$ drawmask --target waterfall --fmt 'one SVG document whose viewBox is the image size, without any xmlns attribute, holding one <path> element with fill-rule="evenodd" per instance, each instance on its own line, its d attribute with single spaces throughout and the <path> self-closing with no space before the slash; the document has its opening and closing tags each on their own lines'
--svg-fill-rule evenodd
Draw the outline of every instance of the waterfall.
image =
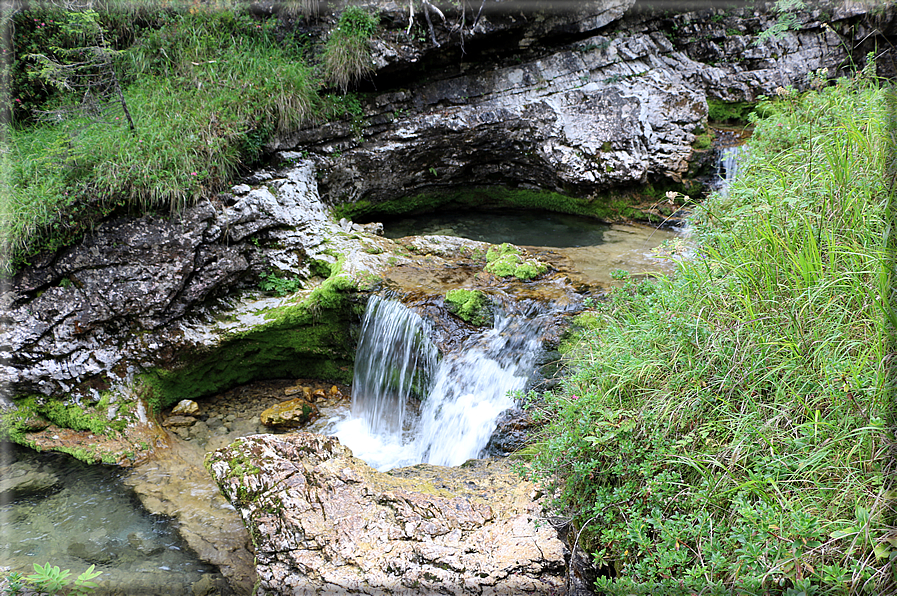
<svg viewBox="0 0 897 596">
<path fill-rule="evenodd" d="M 352 413 L 367 423 L 373 434 L 399 434 L 406 430 L 407 412 L 413 395 L 421 398 L 426 395 L 438 355 L 437 349 L 427 336 L 426 324 L 421 317 L 395 300 L 372 296 L 369 300 L 362 326 L 362 330 L 356 354 L 356 363 L 354 371 Z"/>
<path fill-rule="evenodd" d="M 720 157 L 717 166 L 717 173 L 719 188 L 719 192 L 723 194 L 727 192 L 728 187 L 735 178 L 738 173 L 741 160 L 745 152 L 745 148 L 742 144 L 738 146 L 726 147 L 721 150 Z"/>
<path fill-rule="evenodd" d="M 327 430 L 353 451 L 355 455 L 381 470 L 423 462 L 454 466 L 476 457 L 485 448 L 501 414 L 515 405 L 511 393 L 525 388 L 541 347 L 540 332 L 545 326 L 544 321 L 519 314 L 496 313 L 494 327 L 472 335 L 455 351 L 445 355 L 437 362 L 435 346 L 426 336 L 430 326 L 399 301 L 374 296 L 369 300 L 356 359 L 352 409 L 349 416 L 335 421 Z M 419 414 L 414 414 L 415 396 L 423 398 Z"/>
</svg>

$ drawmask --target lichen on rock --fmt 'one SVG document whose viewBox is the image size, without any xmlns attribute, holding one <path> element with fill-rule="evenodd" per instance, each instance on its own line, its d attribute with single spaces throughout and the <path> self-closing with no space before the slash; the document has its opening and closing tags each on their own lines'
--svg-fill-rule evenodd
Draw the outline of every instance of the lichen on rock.
<svg viewBox="0 0 897 596">
<path fill-rule="evenodd" d="M 206 463 L 224 495 L 239 509 L 255 543 L 259 590 L 271 595 L 361 592 L 369 594 L 410 594 L 433 593 L 474 594 L 557 594 L 564 586 L 564 547 L 553 528 L 542 518 L 541 506 L 532 500 L 533 486 L 519 480 L 505 460 L 475 461 L 455 469 L 423 464 L 386 473 L 378 472 L 359 460 L 335 438 L 300 432 L 287 435 L 255 435 L 211 454 Z M 243 474 L 234 474 L 233 460 L 249 459 L 257 469 L 243 468 Z"/>
</svg>

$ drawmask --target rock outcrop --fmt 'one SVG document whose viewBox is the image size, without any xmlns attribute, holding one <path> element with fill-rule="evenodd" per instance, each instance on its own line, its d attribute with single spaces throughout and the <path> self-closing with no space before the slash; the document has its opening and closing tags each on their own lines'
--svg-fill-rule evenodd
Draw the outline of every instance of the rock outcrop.
<svg viewBox="0 0 897 596">
<path fill-rule="evenodd" d="M 255 435 L 212 454 L 207 463 L 226 498 L 240 511 L 254 541 L 260 593 L 292 595 L 352 593 L 413 595 L 427 593 L 476 594 L 556 594 L 564 588 L 564 547 L 551 525 L 543 518 L 540 506 L 531 499 L 532 485 L 520 481 L 504 461 L 471 461 L 457 469 L 423 465 L 383 473 L 373 470 L 333 438 L 301 432 L 287 435 Z"/>
<path fill-rule="evenodd" d="M 776 25 L 776 15 L 743 9 L 727 13 L 706 11 L 674 15 L 631 11 L 631 0 L 613 2 L 580 2 L 568 11 L 548 11 L 541 5 L 529 13 L 520 12 L 519 3 L 505 2 L 504 12 L 487 15 L 468 34 L 465 53 L 451 54 L 465 43 L 459 34 L 460 15 L 450 10 L 442 27 L 436 26 L 439 55 L 432 41 L 389 43 L 405 24 L 390 1 L 382 4 L 386 31 L 374 45 L 374 62 L 382 69 L 371 76 L 378 89 L 351 122 L 331 123 L 300 130 L 273 141 L 272 148 L 303 148 L 317 157 L 323 198 L 354 213 L 376 212 L 378 203 L 390 202 L 389 210 L 412 209 L 433 193 L 453 194 L 459 187 L 494 186 L 548 190 L 576 197 L 593 197 L 609 188 L 662 180 L 679 182 L 692 170 L 697 136 L 707 132 L 708 101 L 753 102 L 761 95 L 774 95 L 777 87 L 807 88 L 807 73 L 826 67 L 833 78 L 848 61 L 847 45 L 835 29 L 843 19 L 856 19 L 855 13 L 823 14 L 821 10 L 805 13 L 796 28 L 759 39 L 762 32 Z M 396 85 L 399 56 L 405 60 L 402 82 Z M 450 66 L 438 61 L 452 55 L 458 62 Z"/>
</svg>

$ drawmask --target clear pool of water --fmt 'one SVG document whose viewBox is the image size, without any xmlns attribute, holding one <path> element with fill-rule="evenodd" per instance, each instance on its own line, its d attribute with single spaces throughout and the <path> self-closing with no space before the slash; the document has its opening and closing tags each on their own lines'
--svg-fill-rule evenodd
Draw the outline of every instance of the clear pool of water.
<svg viewBox="0 0 897 596">
<path fill-rule="evenodd" d="M 93 564 L 103 574 L 95 580 L 99 585 L 97 595 L 155 595 L 192 594 L 194 585 L 208 575 L 217 585 L 219 575 L 215 568 L 201 562 L 184 544 L 172 522 L 165 518 L 148 514 L 121 481 L 122 470 L 103 466 L 89 466 L 67 455 L 55 453 L 37 453 L 14 445 L 2 445 L 3 461 L 0 470 L 7 474 L 22 474 L 27 471 L 43 473 L 43 478 L 57 479 L 54 487 L 36 494 L 24 495 L 7 494 L 0 506 L 0 558 L 3 566 L 25 575 L 32 573 L 34 564 L 50 564 L 71 570 L 73 578 Z"/>
<path fill-rule="evenodd" d="M 584 278 L 598 284 L 613 285 L 618 283 L 611 272 L 622 269 L 634 274 L 672 271 L 673 265 L 666 251 L 658 251 L 662 247 L 682 242 L 682 235 L 676 230 L 662 229 L 640 224 L 606 224 L 583 217 L 539 211 L 442 211 L 384 221 L 384 236 L 395 239 L 407 236 L 447 235 L 496 244 L 507 242 L 520 246 L 541 247 L 553 249 L 565 255 L 572 261 L 574 269 Z"/>
</svg>

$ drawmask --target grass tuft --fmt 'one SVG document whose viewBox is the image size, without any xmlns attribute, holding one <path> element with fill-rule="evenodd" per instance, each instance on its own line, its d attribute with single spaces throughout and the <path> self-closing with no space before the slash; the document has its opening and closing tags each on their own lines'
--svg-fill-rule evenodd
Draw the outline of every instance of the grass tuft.
<svg viewBox="0 0 897 596">
<path fill-rule="evenodd" d="M 377 17 L 357 6 L 349 6 L 342 14 L 336 27 L 332 32 L 324 47 L 323 62 L 326 80 L 331 84 L 337 86 L 345 93 L 349 86 L 361 80 L 373 70 L 372 57 L 368 42 L 374 34 L 378 25 Z"/>
<path fill-rule="evenodd" d="M 791 93 L 760 105 L 745 167 L 725 196 L 713 196 L 697 210 L 693 223 L 697 242 L 694 259 L 680 263 L 674 278 L 628 281 L 597 308 L 569 353 L 570 374 L 562 389 L 533 400 L 530 406 L 546 423 L 540 450 L 531 450 L 528 474 L 555 489 L 557 513 L 568 516 L 602 572 L 596 587 L 605 594 L 647 593 L 829 594 L 894 593 L 891 563 L 897 556 L 894 526 L 895 498 L 884 471 L 894 439 L 889 419 L 888 339 L 891 333 L 893 270 L 885 247 L 890 193 L 886 156 L 895 154 L 894 139 L 888 132 L 888 94 L 866 76 L 802 95 Z"/>
</svg>

